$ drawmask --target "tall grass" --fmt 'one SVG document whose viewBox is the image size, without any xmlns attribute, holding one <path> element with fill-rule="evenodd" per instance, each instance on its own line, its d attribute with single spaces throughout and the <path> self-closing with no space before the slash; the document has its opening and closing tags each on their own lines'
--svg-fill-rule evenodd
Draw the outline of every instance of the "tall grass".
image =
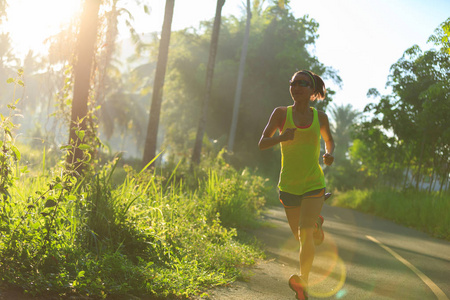
<svg viewBox="0 0 450 300">
<path fill-rule="evenodd" d="M 230 282 L 240 276 L 239 266 L 251 264 L 263 254 L 254 243 L 242 243 L 237 229 L 255 225 L 264 202 L 265 194 L 268 190 L 265 184 L 266 180 L 247 170 L 240 172 L 227 165 L 220 156 L 211 159 L 196 169 L 196 176 L 192 176 L 186 163 L 177 163 L 176 167 L 148 170 L 138 172 L 129 166 L 119 167 L 116 159 L 94 173 L 78 179 L 67 175 L 57 167 L 51 171 L 19 174 L 11 190 L 11 197 L 8 202 L 4 202 L 0 235 L 0 263 L 2 283 L 19 287 L 34 295 L 76 295 L 103 298 L 109 295 L 162 296 L 172 295 L 186 297 L 200 293 L 209 287 Z M 114 173 L 118 171 L 126 176 L 119 185 Z"/>
<path fill-rule="evenodd" d="M 376 190 L 353 190 L 336 194 L 333 201 L 333 205 L 347 207 L 376 215 L 416 229 L 424 231 L 436 237 L 450 240 L 450 216 L 447 211 L 450 211 L 450 195 L 445 195 L 431 194 L 421 191 L 400 191 L 388 189 Z"/>
</svg>

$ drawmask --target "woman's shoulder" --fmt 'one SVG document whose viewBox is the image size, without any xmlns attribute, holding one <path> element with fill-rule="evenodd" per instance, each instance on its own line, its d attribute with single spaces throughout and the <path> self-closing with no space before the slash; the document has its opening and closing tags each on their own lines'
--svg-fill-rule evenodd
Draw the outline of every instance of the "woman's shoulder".
<svg viewBox="0 0 450 300">
<path fill-rule="evenodd" d="M 287 113 L 287 107 L 285 106 L 279 106 L 281 107 L 276 107 L 273 112 L 271 118 L 274 123 L 280 130 L 281 132 L 284 123 L 286 119 Z"/>
<path fill-rule="evenodd" d="M 317 110 L 319 118 L 328 118 L 326 113 L 324 111 L 318 110 Z"/>
<path fill-rule="evenodd" d="M 327 114 L 323 111 L 317 110 L 318 114 L 318 117 L 321 125 L 329 123 L 328 122 L 328 118 Z"/>
<path fill-rule="evenodd" d="M 286 116 L 287 110 L 288 107 L 284 106 L 280 106 L 275 108 L 272 114 L 274 115 L 272 116 L 275 116 L 280 117 L 280 116 L 284 118 Z"/>
<path fill-rule="evenodd" d="M 280 107 L 276 107 L 274 110 L 274 111 L 278 111 L 285 112 L 287 111 L 288 106 L 278 106 Z"/>
</svg>

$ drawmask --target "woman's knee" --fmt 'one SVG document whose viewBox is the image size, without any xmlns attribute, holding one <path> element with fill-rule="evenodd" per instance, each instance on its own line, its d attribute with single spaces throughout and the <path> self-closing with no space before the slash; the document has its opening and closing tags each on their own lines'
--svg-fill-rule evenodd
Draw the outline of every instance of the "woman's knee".
<svg viewBox="0 0 450 300">
<path fill-rule="evenodd" d="M 311 230 L 311 233 L 314 228 L 317 220 L 316 218 L 306 217 L 302 217 L 300 220 L 299 225 L 300 229 Z"/>
</svg>

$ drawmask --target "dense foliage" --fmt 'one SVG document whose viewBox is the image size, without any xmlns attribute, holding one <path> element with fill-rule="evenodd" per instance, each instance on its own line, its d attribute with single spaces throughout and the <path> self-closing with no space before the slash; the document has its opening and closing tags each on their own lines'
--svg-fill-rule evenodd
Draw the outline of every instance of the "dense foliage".
<svg viewBox="0 0 450 300">
<path fill-rule="evenodd" d="M 17 99 L 7 106 L 10 114 L 1 116 L 0 165 L 1 169 L 0 193 L 0 252 L 1 284 L 22 289 L 27 293 L 44 296 L 64 296 L 73 295 L 100 298 L 110 296 L 187 296 L 199 293 L 212 286 L 229 282 L 240 276 L 239 266 L 253 264 L 262 255 L 253 241 L 238 234 L 236 228 L 247 228 L 256 225 L 265 199 L 270 190 L 266 185 L 266 180 L 245 169 L 240 173 L 224 161 L 222 152 L 208 159 L 194 170 L 189 170 L 186 161 L 168 161 L 162 168 L 149 170 L 145 168 L 138 172 L 128 165 L 119 166 L 119 157 L 104 165 L 99 158 L 92 157 L 92 146 L 85 144 L 77 145 L 84 154 L 81 161 L 69 163 L 64 160 L 54 166 L 49 166 L 48 151 L 29 148 L 23 157 L 29 160 L 21 162 L 22 155 L 12 129 L 17 126 L 12 120 L 16 113 Z M 7 81 L 16 87 L 23 85 L 20 71 L 17 77 Z M 75 170 L 75 165 L 84 164 L 82 177 Z M 80 130 L 76 132 L 82 140 L 85 132 Z M 73 146 L 62 146 L 61 150 L 70 150 Z"/>
<path fill-rule="evenodd" d="M 319 24 L 307 16 L 296 18 L 288 9 L 273 5 L 264 10 L 253 7 L 250 33 L 238 120 L 234 153 L 230 159 L 236 166 L 247 165 L 257 166 L 262 170 L 276 172 L 279 162 L 272 151 L 258 151 L 257 142 L 270 115 L 275 107 L 293 104 L 289 94 L 288 81 L 294 72 L 301 69 L 311 69 L 328 80 L 339 82 L 339 78 L 331 68 L 323 65 L 308 49 L 312 48 L 318 36 L 317 32 Z M 194 135 L 200 112 L 200 105 L 204 91 L 204 82 L 211 30 L 211 22 L 205 22 L 197 29 L 191 28 L 174 33 L 169 64 L 169 77 L 166 84 L 164 110 L 162 120 L 165 130 L 164 145 L 180 155 L 192 147 Z M 245 27 L 245 19 L 230 17 L 222 20 L 219 44 L 215 67 L 210 109 L 208 114 L 206 135 L 214 147 L 220 148 L 226 146 L 230 128 L 239 63 Z M 323 109 L 332 100 L 329 96 L 324 102 L 312 103 Z M 330 90 L 329 95 L 334 93 Z"/>
<path fill-rule="evenodd" d="M 239 173 L 217 156 L 196 170 L 197 176 L 192 177 L 186 164 L 181 162 L 173 168 L 138 172 L 128 165 L 118 167 L 118 158 L 94 172 L 78 179 L 60 167 L 56 167 L 47 175 L 41 172 L 23 173 L 13 168 L 13 173 L 19 176 L 10 186 L 8 197 L 2 199 L 1 207 L 0 266 L 2 270 L 1 281 L 10 286 L 17 286 L 34 295 L 78 295 L 103 298 L 109 295 L 162 296 L 186 296 L 200 293 L 208 287 L 229 282 L 240 276 L 239 266 L 253 263 L 261 254 L 253 241 L 238 234 L 235 228 L 247 228 L 256 224 L 267 190 L 264 179 L 253 174 L 248 170 Z M 118 171 L 126 176 L 122 184 L 114 185 L 119 180 L 114 174 Z"/>
<path fill-rule="evenodd" d="M 404 54 L 391 68 L 388 84 L 392 89 L 392 94 L 382 95 L 372 88 L 367 94 L 379 100 L 366 106 L 364 118 L 354 127 L 352 144 L 348 152 L 348 158 L 341 164 L 337 163 L 332 179 L 340 189 L 350 189 L 354 187 L 365 188 L 385 185 L 395 188 L 405 189 L 409 188 L 443 192 L 449 188 L 450 161 L 449 160 L 450 122 L 448 117 L 450 113 L 450 54 L 447 50 L 449 33 L 447 20 L 430 40 L 440 42 L 441 49 L 433 49 L 423 52 L 417 45 L 407 49 Z M 342 117 L 334 119 L 337 124 Z"/>
</svg>

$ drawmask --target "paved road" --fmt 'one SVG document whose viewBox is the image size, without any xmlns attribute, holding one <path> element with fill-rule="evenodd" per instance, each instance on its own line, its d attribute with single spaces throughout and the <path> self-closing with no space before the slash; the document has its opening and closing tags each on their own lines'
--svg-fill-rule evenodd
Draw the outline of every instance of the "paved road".
<svg viewBox="0 0 450 300">
<path fill-rule="evenodd" d="M 325 237 L 325 243 L 316 248 L 316 255 L 310 280 L 310 299 L 409 299 L 435 299 L 444 300 L 450 298 L 450 242 L 431 238 L 425 234 L 376 217 L 356 212 L 352 210 L 325 205 L 323 210 Z M 210 299 L 231 300 L 254 299 L 275 300 L 294 299 L 294 295 L 287 285 L 287 280 L 290 275 L 297 272 L 298 264 L 298 246 L 291 234 L 282 207 L 270 208 L 265 215 L 267 226 L 254 232 L 265 246 L 268 259 L 247 270 L 247 275 L 244 281 L 239 281 L 227 287 L 216 289 L 210 292 Z"/>
</svg>

